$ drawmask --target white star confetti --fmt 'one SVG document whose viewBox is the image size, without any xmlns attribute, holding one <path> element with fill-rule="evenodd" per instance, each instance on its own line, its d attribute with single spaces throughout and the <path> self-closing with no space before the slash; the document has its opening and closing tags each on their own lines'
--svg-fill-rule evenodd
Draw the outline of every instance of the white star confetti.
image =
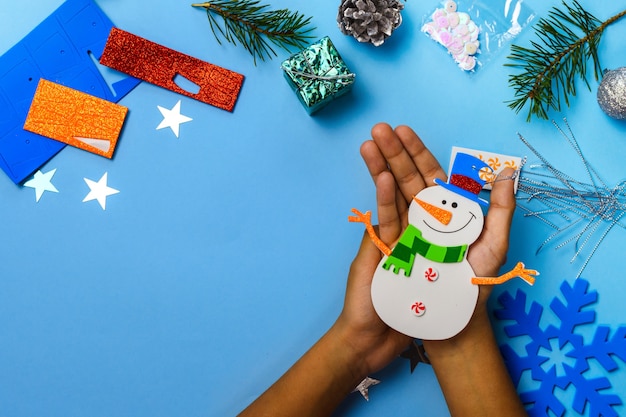
<svg viewBox="0 0 626 417">
<path fill-rule="evenodd" d="M 169 127 L 178 139 L 180 128 L 180 124 L 188 122 L 194 120 L 180 113 L 181 101 L 180 99 L 172 109 L 167 109 L 157 105 L 157 107 L 163 116 L 162 122 L 157 126 L 156 130 L 158 130 Z"/>
<path fill-rule="evenodd" d="M 56 168 L 46 173 L 41 173 L 43 172 L 39 170 L 34 174 L 33 178 L 24 183 L 24 187 L 29 187 L 35 189 L 36 202 L 40 202 L 39 201 L 45 191 L 55 192 L 58 193 L 58 191 L 55 186 L 51 182 L 52 178 L 56 171 Z"/>
<path fill-rule="evenodd" d="M 380 383 L 380 381 L 369 377 L 367 377 L 351 392 L 360 392 L 363 397 L 364 397 L 366 401 L 369 401 L 369 387 Z"/>
<path fill-rule="evenodd" d="M 82 201 L 85 202 L 93 200 L 97 200 L 103 210 L 105 210 L 106 204 L 106 200 L 107 196 L 113 195 L 119 193 L 119 190 L 112 188 L 107 186 L 108 174 L 106 171 L 98 182 L 96 182 L 86 178 L 84 180 L 90 188 L 90 192 L 88 194 Z"/>
</svg>

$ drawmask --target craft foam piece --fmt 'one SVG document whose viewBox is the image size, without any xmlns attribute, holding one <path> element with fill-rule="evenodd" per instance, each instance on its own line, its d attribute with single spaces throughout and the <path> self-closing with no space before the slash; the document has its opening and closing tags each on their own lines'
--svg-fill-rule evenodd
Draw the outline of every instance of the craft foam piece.
<svg viewBox="0 0 626 417">
<path fill-rule="evenodd" d="M 35 189 L 35 201 L 38 202 L 42 196 L 45 191 L 53 192 L 58 193 L 58 191 L 51 181 L 56 171 L 56 168 L 43 174 L 40 170 L 36 172 L 32 178 L 24 183 L 24 186 Z"/>
<path fill-rule="evenodd" d="M 594 325 L 596 314 L 592 307 L 598 300 L 598 292 L 589 290 L 589 281 L 579 278 L 571 284 L 564 280 L 560 287 L 562 298 L 554 297 L 549 306 L 558 322 L 547 326 L 541 322 L 544 307 L 534 301 L 527 309 L 527 295 L 519 289 L 514 296 L 506 291 L 497 298 L 502 308 L 493 311 L 498 320 L 505 321 L 504 331 L 510 339 L 525 336 L 530 340 L 525 347 L 526 356 L 521 356 L 508 344 L 501 345 L 501 350 L 510 373 L 530 416 L 545 416 L 551 412 L 558 416 L 564 416 L 570 408 L 578 413 L 592 416 L 617 417 L 618 413 L 614 407 L 623 403 L 620 397 L 612 391 L 611 374 L 619 369 L 619 364 L 614 358 L 620 358 L 622 365 L 626 360 L 626 326 L 619 326 L 612 334 L 609 326 L 597 325 L 593 337 L 589 337 L 589 328 Z M 571 403 L 566 403 L 555 389 L 574 391 L 574 397 Z M 521 374 L 530 370 L 533 389 L 527 390 Z M 606 373 L 598 378 L 598 372 L 589 372 L 591 361 L 599 365 Z M 551 351 L 562 348 L 564 355 L 552 355 L 555 359 L 545 356 L 545 351 Z M 552 345 L 551 340 L 559 341 Z"/>
<path fill-rule="evenodd" d="M 117 102 L 141 82 L 131 76 L 115 83 L 110 89 L 91 57 L 99 58 L 113 24 L 92 0 L 68 0 L 16 45 L 0 57 L 0 107 L 3 111 L 0 117 L 0 166 L 15 183 L 20 183 L 61 150 L 66 144 L 23 130 L 23 126 L 39 81 L 44 78 L 106 100 Z"/>
<path fill-rule="evenodd" d="M 172 109 L 167 109 L 160 106 L 156 106 L 162 115 L 163 119 L 156 129 L 157 130 L 169 127 L 178 139 L 180 128 L 180 124 L 188 122 L 194 120 L 189 117 L 184 115 L 180 113 L 181 104 L 181 100 L 179 100 Z"/>
<path fill-rule="evenodd" d="M 127 108 L 113 103 L 46 80 L 42 79 L 39 84 L 23 129 L 71 145 L 108 158 L 112 158 L 127 112 Z"/>
<path fill-rule="evenodd" d="M 110 35 L 100 62 L 104 65 L 167 89 L 229 111 L 233 110 L 244 79 L 243 75 L 178 52 L 117 28 L 112 28 Z M 174 80 L 178 74 L 200 87 L 199 91 L 195 94 L 179 87 Z"/>
<path fill-rule="evenodd" d="M 97 182 L 84 177 L 84 180 L 90 189 L 90 191 L 82 201 L 85 202 L 93 200 L 97 200 L 103 210 L 107 209 L 106 208 L 106 200 L 108 196 L 113 195 L 119 193 L 119 190 L 112 188 L 107 185 L 108 179 L 108 174 L 106 171 L 101 178 Z"/>
<path fill-rule="evenodd" d="M 505 168 L 509 167 L 517 170 L 521 168 L 522 162 L 522 157 L 514 156 L 479 150 L 454 146 L 452 147 L 450 169 L 452 168 L 452 163 L 455 159 L 457 153 L 466 153 L 478 158 L 489 166 L 490 169 L 484 169 L 480 171 L 480 177 L 486 181 L 483 187 L 484 190 L 492 190 L 492 184 L 495 179 Z M 515 184 L 514 189 L 516 193 L 517 191 L 519 179 L 519 174 L 514 180 Z"/>
<path fill-rule="evenodd" d="M 410 371 L 412 374 L 419 363 L 430 364 L 430 361 L 427 355 L 423 344 L 419 343 L 415 340 L 413 340 L 410 345 L 408 349 L 401 353 L 401 357 L 410 360 Z"/>
<path fill-rule="evenodd" d="M 426 187 L 415 198 L 448 211 L 454 211 L 448 224 L 444 224 L 416 201 L 412 202 L 409 209 L 409 225 L 389 257 L 385 256 L 375 271 L 371 289 L 373 305 L 380 318 L 391 327 L 414 338 L 437 340 L 450 338 L 465 328 L 475 309 L 479 286 L 470 283 L 475 274 L 466 259 L 467 247 L 476 240 L 481 233 L 484 221 L 481 207 L 478 203 L 440 186 Z M 439 278 L 435 281 L 429 280 L 435 270 Z M 414 308 L 415 303 L 421 303 L 421 308 Z"/>
<path fill-rule="evenodd" d="M 380 383 L 380 381 L 369 377 L 364 378 L 359 384 L 352 392 L 360 392 L 363 397 L 366 401 L 369 401 L 369 387 L 376 385 Z"/>
<path fill-rule="evenodd" d="M 451 338 L 463 330 L 473 315 L 479 292 L 478 284 L 497 284 L 519 276 L 532 284 L 537 271 L 526 269 L 520 262 L 514 270 L 499 277 L 487 278 L 476 278 L 473 270 L 466 258 L 468 247 L 479 238 L 483 229 L 484 217 L 481 205 L 487 203 L 477 196 L 485 182 L 478 173 L 488 164 L 468 154 L 458 153 L 451 169 L 448 182 L 437 180 L 435 186 L 426 187 L 415 196 L 409 207 L 408 220 L 409 224 L 392 250 L 380 245 L 380 239 L 371 238 L 385 255 L 375 271 L 371 287 L 371 295 L 374 308 L 381 319 L 392 328 L 413 338 L 435 340 L 441 340 Z M 368 233 L 372 236 L 371 215 L 352 210 L 356 215 L 348 219 L 365 223 Z"/>
</svg>

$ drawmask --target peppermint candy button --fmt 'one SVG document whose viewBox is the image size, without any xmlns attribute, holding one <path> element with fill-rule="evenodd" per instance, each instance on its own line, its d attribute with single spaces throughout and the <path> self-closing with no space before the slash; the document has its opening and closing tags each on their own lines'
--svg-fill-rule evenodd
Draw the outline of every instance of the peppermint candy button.
<svg viewBox="0 0 626 417">
<path fill-rule="evenodd" d="M 411 309 L 415 316 L 419 317 L 425 314 L 426 308 L 423 302 L 418 301 L 413 304 L 412 303 Z"/>
<path fill-rule="evenodd" d="M 438 272 L 435 268 L 430 267 L 424 270 L 424 276 L 428 281 L 432 282 L 436 281 L 439 277 L 439 273 Z"/>
</svg>

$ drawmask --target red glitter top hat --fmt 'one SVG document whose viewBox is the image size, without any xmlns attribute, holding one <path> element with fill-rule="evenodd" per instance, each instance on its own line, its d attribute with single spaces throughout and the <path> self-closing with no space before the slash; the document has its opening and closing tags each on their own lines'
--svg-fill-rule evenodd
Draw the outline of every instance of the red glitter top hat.
<svg viewBox="0 0 626 417">
<path fill-rule="evenodd" d="M 435 178 L 435 183 L 451 191 L 471 200 L 484 205 L 488 205 L 487 201 L 478 197 L 479 194 L 486 182 L 480 175 L 480 170 L 487 169 L 492 173 L 493 169 L 483 161 L 471 155 L 464 153 L 457 153 L 449 176 L 448 183 Z"/>
</svg>

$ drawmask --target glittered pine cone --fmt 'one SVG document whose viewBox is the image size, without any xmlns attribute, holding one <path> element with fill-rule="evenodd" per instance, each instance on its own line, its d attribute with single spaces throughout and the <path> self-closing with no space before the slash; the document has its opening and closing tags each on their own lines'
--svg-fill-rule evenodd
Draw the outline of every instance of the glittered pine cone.
<svg viewBox="0 0 626 417">
<path fill-rule="evenodd" d="M 405 6 L 397 0 L 342 0 L 338 13 L 337 19 L 338 25 L 342 33 L 353 36 L 360 42 L 370 42 L 376 46 L 380 46 L 402 22 L 401 11 Z"/>
</svg>

